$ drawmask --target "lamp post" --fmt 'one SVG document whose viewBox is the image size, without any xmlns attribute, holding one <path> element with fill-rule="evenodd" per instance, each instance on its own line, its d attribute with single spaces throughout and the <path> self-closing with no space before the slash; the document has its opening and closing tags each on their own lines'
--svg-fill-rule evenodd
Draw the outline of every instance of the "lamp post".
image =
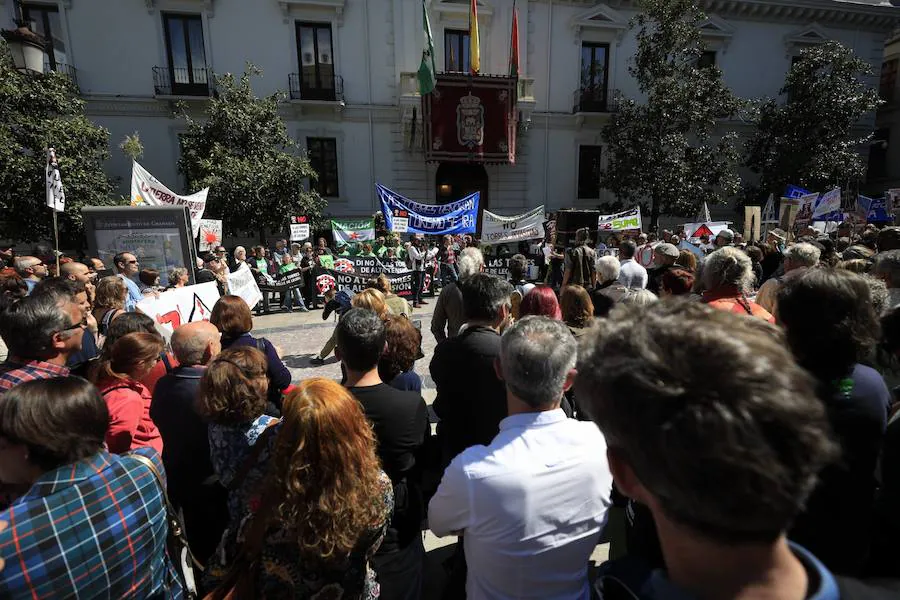
<svg viewBox="0 0 900 600">
<path fill-rule="evenodd" d="M 12 30 L 0 30 L 0 34 L 7 43 L 13 58 L 15 68 L 21 72 L 32 72 L 43 73 L 44 61 L 44 54 L 47 43 L 43 37 L 30 30 L 28 23 L 24 19 L 23 12 L 20 0 L 15 0 L 15 7 L 17 18 L 15 22 L 17 28 Z"/>
</svg>

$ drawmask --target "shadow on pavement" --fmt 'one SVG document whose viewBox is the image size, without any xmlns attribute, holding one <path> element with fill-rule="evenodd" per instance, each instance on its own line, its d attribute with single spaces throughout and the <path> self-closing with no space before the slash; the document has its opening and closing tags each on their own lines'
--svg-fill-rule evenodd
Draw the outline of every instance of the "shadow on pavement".
<svg viewBox="0 0 900 600">
<path fill-rule="evenodd" d="M 307 369 L 317 368 L 323 365 L 313 365 L 310 361 L 318 354 L 312 353 L 313 354 L 297 355 L 289 355 L 281 357 L 283 362 L 288 368 Z M 324 365 L 330 365 L 338 363 L 340 361 L 333 355 L 325 360 Z"/>
</svg>

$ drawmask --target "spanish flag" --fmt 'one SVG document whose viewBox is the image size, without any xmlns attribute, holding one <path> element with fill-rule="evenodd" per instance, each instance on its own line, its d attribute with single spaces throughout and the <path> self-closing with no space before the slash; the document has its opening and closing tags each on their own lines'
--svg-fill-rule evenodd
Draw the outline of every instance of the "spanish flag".
<svg viewBox="0 0 900 600">
<path fill-rule="evenodd" d="M 480 73 L 480 47 L 478 23 L 477 10 L 477 0 L 470 0 L 470 14 L 469 18 L 470 24 L 470 72 L 474 75 Z"/>
</svg>

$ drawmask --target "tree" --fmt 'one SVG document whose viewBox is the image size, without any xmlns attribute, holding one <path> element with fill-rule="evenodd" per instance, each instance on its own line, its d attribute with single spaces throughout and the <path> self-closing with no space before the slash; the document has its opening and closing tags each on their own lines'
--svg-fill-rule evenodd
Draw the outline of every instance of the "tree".
<svg viewBox="0 0 900 600">
<path fill-rule="evenodd" d="M 112 197 L 113 184 L 104 172 L 103 163 L 109 156 L 107 130 L 92 123 L 84 114 L 84 104 L 71 80 L 65 75 L 53 72 L 45 74 L 21 73 L 16 70 L 5 42 L 0 42 L 0 216 L 0 236 L 24 242 L 53 239 L 52 214 L 46 204 L 45 179 L 46 154 L 49 147 L 55 148 L 66 199 L 66 210 L 58 216 L 62 245 L 79 247 L 83 246 L 83 224 L 80 208 L 87 205 L 112 205 L 122 203 Z"/>
<path fill-rule="evenodd" d="M 246 230 L 283 229 L 291 215 L 307 215 L 314 223 L 320 216 L 325 203 L 317 193 L 304 190 L 304 179 L 317 177 L 307 158 L 297 152 L 296 143 L 289 137 L 284 123 L 277 110 L 285 95 L 279 93 L 260 99 L 252 92 L 251 79 L 262 71 L 249 64 L 239 79 L 230 74 L 216 77 L 218 95 L 210 100 L 204 120 L 196 120 L 182 107 L 181 113 L 188 126 L 188 133 L 181 137 L 181 156 L 178 169 L 185 175 L 190 190 L 210 187 L 205 217 L 222 219 L 226 231 Z"/>
<path fill-rule="evenodd" d="M 860 178 L 865 174 L 865 164 L 858 150 L 870 137 L 859 133 L 862 118 L 876 109 L 880 102 L 876 91 L 866 85 L 862 78 L 871 74 L 870 65 L 854 55 L 851 50 L 836 42 L 826 43 L 803 50 L 788 72 L 784 87 L 779 91 L 787 100 L 781 103 L 769 98 L 758 106 L 757 127 L 747 146 L 746 166 L 760 175 L 758 187 L 750 188 L 749 195 L 763 197 L 770 193 L 780 196 L 788 184 L 797 184 L 812 190 L 820 190 Z"/>
<path fill-rule="evenodd" d="M 723 83 L 719 68 L 698 66 L 703 49 L 699 26 L 705 18 L 693 0 L 639 0 L 640 13 L 632 20 L 632 28 L 637 28 L 638 50 L 629 68 L 647 102 L 641 104 L 632 99 L 621 99 L 619 109 L 601 133 L 609 151 L 608 163 L 602 179 L 604 186 L 630 205 L 637 203 L 650 206 L 651 226 L 657 226 L 660 213 L 693 217 L 704 201 L 713 204 L 738 191 L 740 182 L 737 172 L 739 157 L 733 132 L 716 136 L 719 121 L 737 113 L 742 104 Z"/>
<path fill-rule="evenodd" d="M 134 134 L 125 136 L 119 146 L 120 150 L 129 158 L 133 161 L 137 161 L 143 156 L 144 148 L 137 131 Z"/>
</svg>

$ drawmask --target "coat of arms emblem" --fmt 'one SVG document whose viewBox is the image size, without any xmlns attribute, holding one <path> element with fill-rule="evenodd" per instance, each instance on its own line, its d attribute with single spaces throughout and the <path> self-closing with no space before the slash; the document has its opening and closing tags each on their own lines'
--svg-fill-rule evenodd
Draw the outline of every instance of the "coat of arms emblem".
<svg viewBox="0 0 900 600">
<path fill-rule="evenodd" d="M 484 108 L 479 97 L 473 95 L 470 91 L 467 95 L 462 97 L 457 107 L 457 125 L 458 143 L 472 150 L 483 144 L 484 136 Z"/>
</svg>

